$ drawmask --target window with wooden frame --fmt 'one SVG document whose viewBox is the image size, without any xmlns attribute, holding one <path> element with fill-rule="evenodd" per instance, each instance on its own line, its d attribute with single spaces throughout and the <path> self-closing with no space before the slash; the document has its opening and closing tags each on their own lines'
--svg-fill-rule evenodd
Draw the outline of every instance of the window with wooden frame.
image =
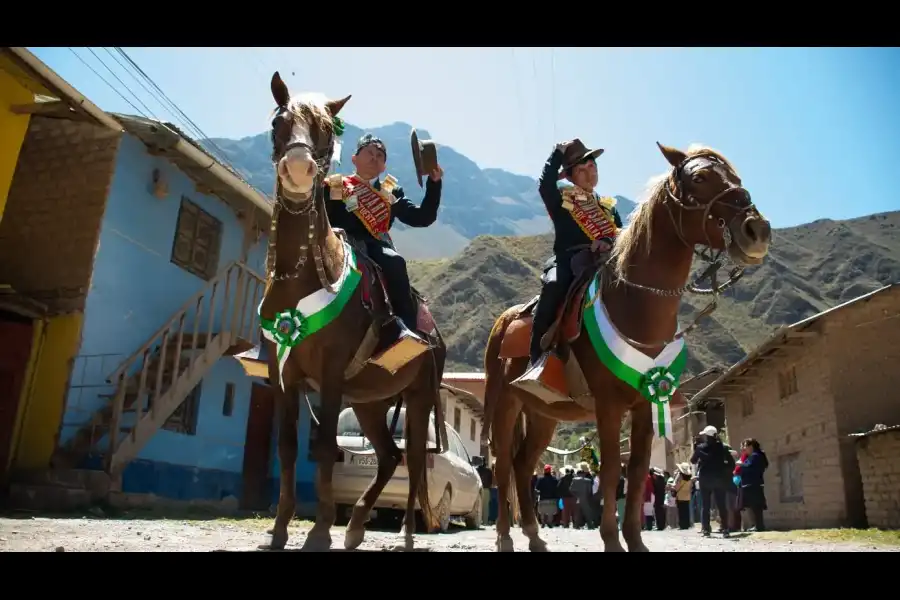
<svg viewBox="0 0 900 600">
<path fill-rule="evenodd" d="M 196 435 L 198 422 L 200 400 L 202 388 L 202 380 L 198 385 L 194 387 L 185 399 L 163 424 L 162 429 L 186 435 Z"/>
<path fill-rule="evenodd" d="M 476 420 L 473 416 L 470 420 L 470 440 L 474 442 L 476 439 L 477 427 Z"/>
<path fill-rule="evenodd" d="M 802 467 L 800 461 L 800 453 L 793 453 L 779 457 L 779 476 L 780 480 L 779 493 L 781 502 L 786 503 L 794 503 L 803 502 L 802 471 Z"/>
<path fill-rule="evenodd" d="M 798 392 L 798 387 L 796 370 L 793 366 L 788 369 L 782 371 L 778 373 L 778 377 L 779 395 L 780 399 L 785 399 Z"/>
<path fill-rule="evenodd" d="M 752 392 L 744 392 L 741 397 L 741 409 L 742 417 L 746 418 L 752 415 L 754 411 L 754 403 L 755 405 L 754 397 Z"/>
<path fill-rule="evenodd" d="M 197 204 L 182 196 L 173 244 L 171 262 L 205 280 L 210 280 L 217 273 L 222 237 L 223 225 L 221 221 L 202 209 Z"/>
<path fill-rule="evenodd" d="M 459 407 L 455 407 L 454 409 L 453 426 L 454 430 L 458 432 L 461 428 L 461 410 Z"/>
</svg>

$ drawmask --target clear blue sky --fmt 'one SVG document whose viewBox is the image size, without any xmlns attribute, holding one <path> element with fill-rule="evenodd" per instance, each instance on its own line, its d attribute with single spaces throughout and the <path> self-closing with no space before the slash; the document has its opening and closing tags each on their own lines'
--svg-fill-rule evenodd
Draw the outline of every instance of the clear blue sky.
<svg viewBox="0 0 900 600">
<path fill-rule="evenodd" d="M 213 137 L 241 138 L 267 130 L 273 103 L 269 89 L 271 73 L 279 69 L 292 91 L 319 91 L 333 97 L 354 94 L 342 117 L 363 127 L 403 121 L 429 131 L 435 140 L 472 158 L 480 167 L 497 167 L 536 177 L 555 142 L 579 136 L 586 144 L 607 149 L 600 161 L 600 192 L 638 198 L 648 178 L 665 170 L 666 164 L 654 145 L 656 141 L 684 148 L 694 141 L 712 145 L 734 162 L 757 204 L 777 227 L 789 226 L 821 218 L 845 218 L 900 208 L 900 190 L 892 178 L 900 165 L 900 49 L 758 48 L 721 49 L 467 48 L 438 49 L 338 48 L 183 48 L 125 48 L 131 57 L 204 132 Z M 31 48 L 44 61 L 104 110 L 138 113 L 66 48 Z M 161 119 L 172 119 L 102 48 L 92 49 Z M 87 48 L 74 49 L 117 89 L 123 88 Z"/>
</svg>

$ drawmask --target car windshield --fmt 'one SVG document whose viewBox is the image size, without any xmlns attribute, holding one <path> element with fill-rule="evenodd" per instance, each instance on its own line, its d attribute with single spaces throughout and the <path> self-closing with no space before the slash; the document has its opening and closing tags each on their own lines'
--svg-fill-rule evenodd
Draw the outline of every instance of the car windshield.
<svg viewBox="0 0 900 600">
<path fill-rule="evenodd" d="M 362 437 L 363 433 L 360 425 L 352 408 L 347 408 L 342 411 L 338 420 L 337 435 L 343 437 Z M 395 433 L 394 434 L 394 439 L 402 439 L 404 435 L 405 417 L 405 410 L 401 409 Z M 393 406 L 387 413 L 386 420 L 388 427 L 390 427 L 395 409 Z"/>
</svg>

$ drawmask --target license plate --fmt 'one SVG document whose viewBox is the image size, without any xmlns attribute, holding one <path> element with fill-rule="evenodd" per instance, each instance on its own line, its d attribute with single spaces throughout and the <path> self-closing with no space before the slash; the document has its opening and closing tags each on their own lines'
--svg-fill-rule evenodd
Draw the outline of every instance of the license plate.
<svg viewBox="0 0 900 600">
<path fill-rule="evenodd" d="M 378 458 L 374 455 L 352 455 L 351 459 L 351 463 L 360 466 L 378 467 Z"/>
</svg>

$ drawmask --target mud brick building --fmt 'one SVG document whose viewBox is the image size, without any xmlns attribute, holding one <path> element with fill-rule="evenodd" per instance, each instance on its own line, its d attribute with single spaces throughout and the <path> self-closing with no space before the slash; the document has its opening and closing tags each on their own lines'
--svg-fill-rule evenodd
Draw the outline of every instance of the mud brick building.
<svg viewBox="0 0 900 600">
<path fill-rule="evenodd" d="M 856 439 L 856 447 L 865 501 L 865 508 L 869 526 L 884 529 L 900 529 L 900 425 L 888 427 L 880 425 L 868 432 L 850 435 Z"/>
<path fill-rule="evenodd" d="M 767 522 L 775 528 L 804 528 L 866 525 L 867 519 L 863 484 L 853 434 L 870 430 L 877 423 L 900 423 L 900 403 L 896 392 L 900 378 L 900 286 L 892 284 L 781 329 L 694 397 L 693 401 L 720 399 L 724 404 L 729 439 L 735 447 L 746 437 L 758 438 L 771 463 L 766 475 Z"/>
</svg>

